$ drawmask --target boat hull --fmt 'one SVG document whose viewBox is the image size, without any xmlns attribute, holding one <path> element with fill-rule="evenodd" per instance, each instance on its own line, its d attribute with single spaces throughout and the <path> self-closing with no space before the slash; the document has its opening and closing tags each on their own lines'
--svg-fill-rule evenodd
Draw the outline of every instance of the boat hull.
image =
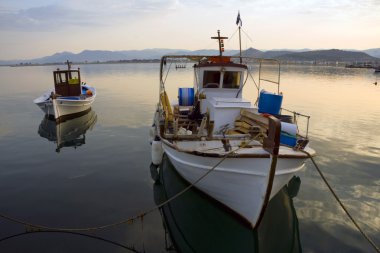
<svg viewBox="0 0 380 253">
<path fill-rule="evenodd" d="M 229 212 L 197 190 L 191 189 L 182 195 L 161 208 L 164 224 L 178 252 L 294 252 L 292 253 L 301 252 L 301 248 L 299 238 L 299 231 L 296 213 L 294 209 L 293 202 L 290 196 L 288 187 L 283 187 L 272 199 L 268 204 L 266 211 L 260 224 L 254 232 L 256 236 L 253 236 L 253 229 L 236 217 L 233 213 Z M 157 205 L 173 197 L 180 192 L 186 189 L 188 185 L 175 170 L 166 155 L 162 160 L 162 165 L 159 170 L 159 183 L 153 185 L 155 201 Z M 296 178 L 287 185 L 296 186 L 300 179 Z M 205 235 L 207 235 L 207 243 L 205 243 Z"/>
<path fill-rule="evenodd" d="M 88 112 L 91 108 L 91 106 L 94 101 L 96 96 L 95 91 L 93 88 L 90 89 L 94 91 L 92 96 L 83 96 L 85 95 L 74 97 L 59 97 L 55 99 L 50 98 L 51 91 L 46 92 L 40 97 L 34 100 L 34 102 L 47 116 L 52 116 L 56 119 L 63 119 L 68 116 L 80 116 L 80 114 Z"/>
<path fill-rule="evenodd" d="M 247 157 L 243 158 L 231 157 L 226 158 L 222 163 L 215 167 L 223 158 L 202 156 L 179 151 L 167 144 L 163 143 L 163 149 L 176 169 L 182 177 L 190 183 L 193 183 L 212 169 L 211 173 L 196 183 L 195 187 L 226 206 L 235 212 L 250 223 L 254 228 L 260 216 L 261 210 L 264 204 L 264 198 L 268 185 L 268 179 L 271 162 L 271 158 L 251 158 Z M 286 185 L 296 172 L 302 169 L 306 158 L 278 158 L 277 165 L 270 198 L 276 195 L 284 185 Z"/>
</svg>

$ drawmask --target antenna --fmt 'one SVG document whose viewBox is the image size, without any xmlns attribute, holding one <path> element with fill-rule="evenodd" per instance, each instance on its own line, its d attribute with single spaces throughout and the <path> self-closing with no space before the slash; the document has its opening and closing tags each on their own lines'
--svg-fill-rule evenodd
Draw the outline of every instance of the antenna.
<svg viewBox="0 0 380 253">
<path fill-rule="evenodd" d="M 218 36 L 216 37 L 211 37 L 211 39 L 217 39 L 219 44 L 219 47 L 220 57 L 222 57 L 222 53 L 224 52 L 224 41 L 222 40 L 227 39 L 229 38 L 227 37 L 221 37 L 220 34 L 220 30 L 217 30 Z"/>
<path fill-rule="evenodd" d="M 68 67 L 68 70 L 71 70 L 71 63 L 73 63 L 68 61 L 70 60 L 67 60 L 66 63 Z"/>
</svg>

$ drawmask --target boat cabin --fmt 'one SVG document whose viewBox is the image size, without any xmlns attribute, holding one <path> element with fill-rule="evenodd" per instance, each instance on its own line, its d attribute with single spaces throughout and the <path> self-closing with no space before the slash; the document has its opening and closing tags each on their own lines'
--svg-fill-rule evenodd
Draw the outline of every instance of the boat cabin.
<svg viewBox="0 0 380 253">
<path fill-rule="evenodd" d="M 241 64 L 242 60 L 238 63 L 231 61 L 233 57 L 223 56 L 224 48 L 224 44 L 223 40 L 229 38 L 220 36 L 220 32 L 218 29 L 218 36 L 210 38 L 218 40 L 219 50 L 219 56 L 206 56 L 200 59 L 194 66 L 194 86 L 192 91 L 185 88 L 179 90 L 179 108 L 182 105 L 188 106 L 193 104 L 195 108 L 199 108 L 200 114 L 209 114 L 209 119 L 213 125 L 213 133 L 220 133 L 226 125 L 234 121 L 239 115 L 241 109 L 252 108 L 251 102 L 242 98 L 242 89 L 244 85 L 245 76 L 249 74 L 246 64 Z"/>
<path fill-rule="evenodd" d="M 65 70 L 61 70 L 57 69 L 57 70 L 53 72 L 54 78 L 54 82 L 55 92 L 57 95 L 64 96 L 80 96 L 81 94 L 81 87 L 80 70 L 70 70 L 72 69 Z"/>
<path fill-rule="evenodd" d="M 214 132 L 220 131 L 222 127 L 229 123 L 234 122 L 235 118 L 240 114 L 240 109 L 247 108 L 252 108 L 251 102 L 242 98 L 242 91 L 244 79 L 247 74 L 247 66 L 245 65 L 232 62 L 230 57 L 223 56 L 209 57 L 204 61 L 199 63 L 194 66 L 195 75 L 197 78 L 195 79 L 194 88 L 200 102 L 200 110 L 201 114 L 208 112 L 210 115 L 210 120 L 214 122 Z"/>
</svg>

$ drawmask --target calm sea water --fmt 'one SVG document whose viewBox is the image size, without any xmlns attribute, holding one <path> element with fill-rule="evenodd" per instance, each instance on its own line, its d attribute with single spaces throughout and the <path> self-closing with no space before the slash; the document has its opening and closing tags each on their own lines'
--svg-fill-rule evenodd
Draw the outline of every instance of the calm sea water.
<svg viewBox="0 0 380 253">
<path fill-rule="evenodd" d="M 28 222 L 51 227 L 82 228 L 114 223 L 142 213 L 186 187 L 166 159 L 160 171 L 159 182 L 154 184 L 155 170 L 150 169 L 150 148 L 148 134 L 158 96 L 158 64 L 80 65 L 83 80 L 97 88 L 98 95 L 90 114 L 58 126 L 44 118 L 43 113 L 31 101 L 52 86 L 54 66 L 28 67 L 0 67 L 0 213 Z M 79 233 L 43 232 L 0 218 L 0 252 L 173 252 L 173 248 L 186 252 L 374 252 L 338 206 L 310 162 L 288 188 L 284 188 L 272 201 L 260 227 L 255 232 L 197 191 L 191 191 L 161 210 L 153 212 L 131 223 L 97 231 Z M 313 66 L 283 66 L 281 90 L 284 94 L 283 106 L 311 116 L 310 134 L 311 144 L 318 152 L 317 162 L 340 197 L 360 225 L 376 243 L 380 246 L 380 86 L 372 84 L 380 78 L 371 70 Z M 170 72 L 167 89 L 174 97 L 178 86 L 192 87 L 191 68 Z M 244 95 L 253 99 L 256 95 L 254 87 L 248 87 Z M 301 184 L 299 192 L 295 194 L 300 178 Z"/>
</svg>

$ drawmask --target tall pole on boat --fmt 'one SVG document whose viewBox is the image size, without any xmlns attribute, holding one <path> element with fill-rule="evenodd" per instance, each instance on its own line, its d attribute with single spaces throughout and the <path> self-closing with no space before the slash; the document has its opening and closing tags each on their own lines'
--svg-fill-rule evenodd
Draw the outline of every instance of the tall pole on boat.
<svg viewBox="0 0 380 253">
<path fill-rule="evenodd" d="M 66 62 L 68 67 L 68 70 L 71 70 L 71 61 L 70 63 L 68 59 Z"/>
<path fill-rule="evenodd" d="M 240 63 L 242 63 L 242 57 L 241 42 L 241 26 L 239 26 L 239 43 L 240 57 Z"/>
<path fill-rule="evenodd" d="M 224 41 L 222 40 L 227 39 L 229 38 L 227 37 L 221 37 L 220 34 L 220 30 L 217 30 L 218 36 L 216 37 L 211 37 L 211 39 L 216 39 L 218 40 L 219 48 L 219 54 L 220 52 L 219 56 L 222 57 L 222 53 L 224 52 Z"/>
<path fill-rule="evenodd" d="M 242 21 L 240 17 L 240 12 L 239 10 L 236 22 L 236 25 L 238 25 L 239 33 L 239 43 L 240 59 L 240 63 L 242 63 L 242 57 L 241 42 L 241 31 Z"/>
</svg>

